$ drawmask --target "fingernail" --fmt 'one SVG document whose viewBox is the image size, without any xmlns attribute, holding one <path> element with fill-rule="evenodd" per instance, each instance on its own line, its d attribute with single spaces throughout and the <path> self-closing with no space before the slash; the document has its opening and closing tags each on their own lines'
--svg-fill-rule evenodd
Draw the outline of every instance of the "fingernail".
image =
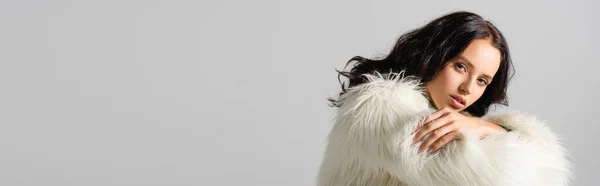
<svg viewBox="0 0 600 186">
<path fill-rule="evenodd" d="M 433 149 L 429 149 L 428 152 L 430 155 L 433 151 Z"/>
</svg>

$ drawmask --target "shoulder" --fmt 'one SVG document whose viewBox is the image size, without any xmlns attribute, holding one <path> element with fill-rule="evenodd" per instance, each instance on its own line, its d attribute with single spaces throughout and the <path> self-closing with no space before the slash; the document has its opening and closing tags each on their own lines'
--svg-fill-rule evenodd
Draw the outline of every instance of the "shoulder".
<svg viewBox="0 0 600 186">
<path fill-rule="evenodd" d="M 391 73 L 383 74 L 379 73 L 362 75 L 368 80 L 366 82 L 348 89 L 341 97 L 342 103 L 341 110 L 353 111 L 360 108 L 380 108 L 384 109 L 387 108 L 399 111 L 411 111 L 420 112 L 429 108 L 428 104 L 429 104 L 424 92 L 424 88 L 417 78 L 413 76 L 406 76 L 403 71 L 398 73 Z"/>
</svg>

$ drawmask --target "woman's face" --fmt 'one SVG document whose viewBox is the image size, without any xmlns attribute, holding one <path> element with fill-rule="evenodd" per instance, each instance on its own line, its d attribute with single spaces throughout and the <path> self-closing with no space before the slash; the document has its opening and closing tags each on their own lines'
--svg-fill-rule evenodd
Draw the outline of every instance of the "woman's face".
<svg viewBox="0 0 600 186">
<path fill-rule="evenodd" d="M 433 79 L 425 84 L 426 89 L 438 110 L 447 107 L 458 112 L 464 110 L 480 98 L 498 70 L 501 59 L 500 51 L 491 45 L 491 41 L 487 39 L 478 39 L 471 42 L 463 52 L 459 55 L 458 59 L 447 63 L 433 78 Z"/>
</svg>

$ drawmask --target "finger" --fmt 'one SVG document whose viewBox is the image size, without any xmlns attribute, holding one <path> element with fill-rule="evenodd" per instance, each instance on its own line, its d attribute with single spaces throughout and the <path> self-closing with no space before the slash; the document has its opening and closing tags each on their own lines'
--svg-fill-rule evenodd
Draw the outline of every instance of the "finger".
<svg viewBox="0 0 600 186">
<path fill-rule="evenodd" d="M 445 117 L 449 114 L 447 114 L 432 121 L 427 124 L 423 125 L 420 130 L 416 133 L 414 139 L 413 144 L 419 141 L 430 132 L 450 122 L 448 117 Z"/>
<path fill-rule="evenodd" d="M 425 123 L 425 121 L 428 121 L 432 119 L 428 119 L 432 116 L 430 115 L 429 115 L 424 118 L 420 120 L 419 121 L 413 130 L 414 131 L 410 134 L 413 134 L 419 130 Z"/>
<path fill-rule="evenodd" d="M 451 110 L 447 107 L 445 107 L 441 109 L 436 111 L 428 116 L 423 120 L 421 120 L 413 130 L 414 131 L 410 134 L 413 134 L 418 131 L 418 129 L 422 127 L 423 126 L 427 125 L 432 122 L 439 119 L 441 117 L 448 114 Z"/>
<path fill-rule="evenodd" d="M 417 123 L 415 127 L 414 126 L 412 133 L 411 131 L 411 135 L 412 135 L 419 131 L 420 128 L 421 130 L 422 126 L 423 128 L 424 122 L 426 118 L 424 119 L 423 119 L 418 122 Z"/>
<path fill-rule="evenodd" d="M 423 121 L 423 125 L 427 125 L 430 122 L 434 120 L 436 120 L 444 115 L 445 115 L 451 111 L 452 110 L 447 107 L 445 107 L 443 108 L 438 110 L 433 113 L 424 119 L 426 120 Z"/>
<path fill-rule="evenodd" d="M 411 133 L 411 135 L 412 135 L 418 131 L 418 130 L 421 126 L 421 123 L 424 121 L 420 120 L 422 121 L 419 121 L 415 127 L 413 129 Z"/>
<path fill-rule="evenodd" d="M 456 128 L 453 122 L 451 122 L 437 129 L 432 132 L 431 133 L 420 146 L 419 151 L 420 152 L 429 147 L 430 147 L 430 145 L 437 141 L 441 138 L 447 134 L 452 132 L 456 130 Z"/>
<path fill-rule="evenodd" d="M 448 114 L 451 110 L 452 111 L 449 107 L 444 107 L 444 108 L 437 110 L 429 115 L 430 116 L 425 117 L 425 119 L 421 120 L 413 130 L 412 134 L 416 132 L 421 128 L 421 126 L 427 125 L 429 123 L 437 119 L 438 118 Z"/>
<path fill-rule="evenodd" d="M 460 133 L 456 131 L 452 131 L 439 139 L 439 140 L 436 141 L 428 151 L 429 153 L 433 153 L 437 151 L 446 145 L 454 140 L 459 139 L 461 135 Z"/>
</svg>

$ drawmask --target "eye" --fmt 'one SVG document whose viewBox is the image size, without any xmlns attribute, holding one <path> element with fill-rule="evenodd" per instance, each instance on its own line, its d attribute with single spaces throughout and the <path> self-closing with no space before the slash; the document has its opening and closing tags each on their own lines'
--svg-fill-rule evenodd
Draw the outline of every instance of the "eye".
<svg viewBox="0 0 600 186">
<path fill-rule="evenodd" d="M 479 79 L 478 81 L 482 84 L 484 85 L 488 85 L 488 84 L 487 80 L 483 79 Z"/>
<path fill-rule="evenodd" d="M 459 62 L 457 62 L 456 65 L 457 68 L 461 70 L 466 72 L 466 70 L 467 70 L 465 65 Z"/>
</svg>

